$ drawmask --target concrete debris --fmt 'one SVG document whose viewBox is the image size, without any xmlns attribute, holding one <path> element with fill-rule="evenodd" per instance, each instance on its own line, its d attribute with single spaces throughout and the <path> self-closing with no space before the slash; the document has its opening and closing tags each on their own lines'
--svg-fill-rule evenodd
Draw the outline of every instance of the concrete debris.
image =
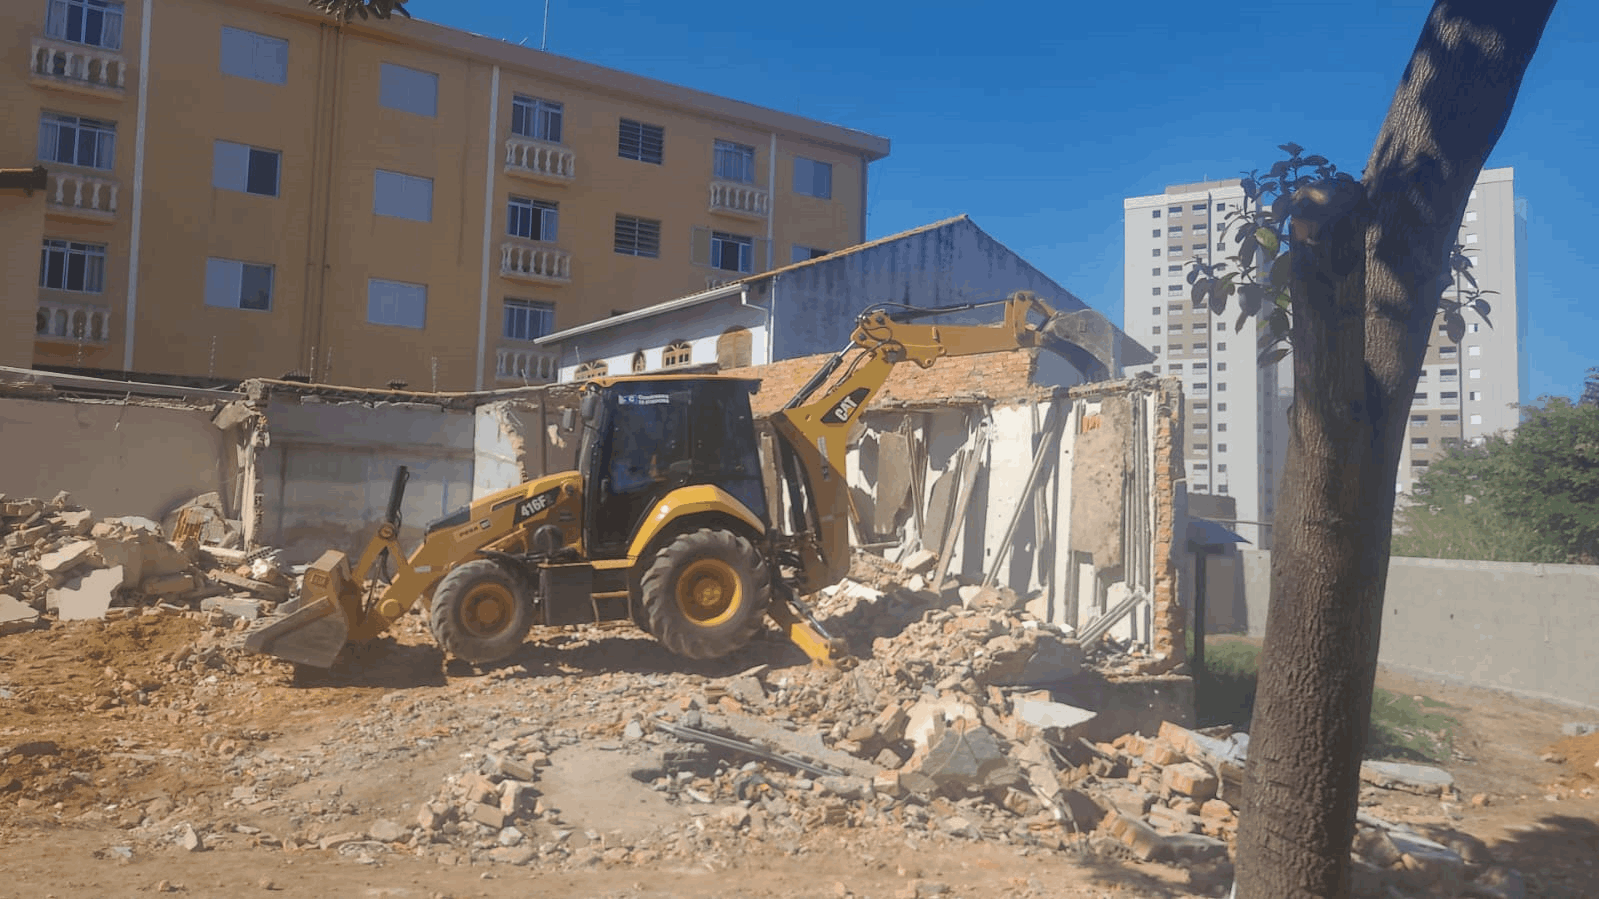
<svg viewBox="0 0 1599 899">
<path fill-rule="evenodd" d="M 225 597 L 202 608 L 233 618 L 252 619 L 269 610 L 266 605 L 288 600 L 290 583 L 269 551 L 249 554 L 205 541 L 237 541 L 237 535 L 223 527 L 207 527 L 205 521 L 225 524 L 220 499 L 213 493 L 197 497 L 168 516 L 183 533 L 164 540 L 162 526 L 146 518 L 130 516 L 97 520 L 91 511 L 74 507 L 64 492 L 51 500 L 9 499 L 0 503 L 0 595 L 7 596 L 0 633 L 35 626 L 48 612 L 63 621 L 96 619 L 126 614 L 141 606 L 175 605 L 190 608 L 235 588 L 250 597 Z M 265 560 L 258 566 L 260 579 L 242 577 L 231 570 L 253 560 Z M 31 609 L 32 615 L 21 612 L 16 603 Z"/>
<path fill-rule="evenodd" d="M 39 620 L 39 612 L 32 607 L 10 595 L 0 594 L 0 636 L 29 630 L 36 626 Z"/>
<path fill-rule="evenodd" d="M 1440 768 L 1404 763 L 1372 761 L 1362 763 L 1360 775 L 1362 780 L 1375 786 L 1428 795 L 1447 795 L 1453 792 L 1454 779 L 1448 772 Z"/>
</svg>

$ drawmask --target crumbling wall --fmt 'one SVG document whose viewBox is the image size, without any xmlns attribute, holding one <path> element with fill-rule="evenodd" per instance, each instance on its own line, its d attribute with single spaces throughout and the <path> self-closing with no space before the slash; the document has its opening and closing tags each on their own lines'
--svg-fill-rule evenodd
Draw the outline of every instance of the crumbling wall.
<svg viewBox="0 0 1599 899">
<path fill-rule="evenodd" d="M 281 549 L 286 563 L 308 563 L 329 548 L 357 555 L 384 514 L 397 466 L 408 466 L 409 478 L 402 510 L 401 544 L 411 548 L 420 540 L 426 524 L 471 501 L 473 480 L 474 420 L 472 411 L 431 404 L 341 401 L 275 392 L 263 409 L 269 440 L 258 456 L 257 489 L 261 499 L 262 519 L 255 541 Z"/>
<path fill-rule="evenodd" d="M 238 466 L 233 448 L 235 436 L 212 425 L 212 407 L 142 400 L 29 399 L 3 395 L 0 406 L 0 493 L 18 497 L 50 497 L 63 490 L 78 504 L 102 517 L 135 515 L 159 522 L 168 512 L 200 494 L 219 492 L 230 516 L 237 514 Z"/>
<path fill-rule="evenodd" d="M 473 499 L 479 498 L 542 476 L 575 469 L 579 431 L 566 432 L 561 429 L 562 414 L 569 409 L 576 416 L 579 403 L 579 392 L 571 385 L 549 385 L 513 399 L 495 401 L 477 407 L 475 430 L 476 463 L 474 468 Z"/>
</svg>

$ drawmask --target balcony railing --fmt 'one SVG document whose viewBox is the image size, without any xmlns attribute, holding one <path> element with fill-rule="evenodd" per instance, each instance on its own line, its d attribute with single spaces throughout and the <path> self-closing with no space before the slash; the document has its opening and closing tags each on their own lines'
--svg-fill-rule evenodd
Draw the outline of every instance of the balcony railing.
<svg viewBox="0 0 1599 899">
<path fill-rule="evenodd" d="M 35 81 L 100 94 L 123 91 L 126 77 L 126 63 L 119 53 L 36 36 L 32 43 L 32 74 Z"/>
<path fill-rule="evenodd" d="M 521 242 L 505 242 L 502 246 L 501 272 L 504 277 L 545 283 L 562 284 L 571 282 L 570 253 L 557 248 Z"/>
<path fill-rule="evenodd" d="M 496 374 L 499 379 L 518 381 L 525 383 L 547 383 L 556 381 L 558 370 L 558 356 L 557 352 L 527 347 L 502 346 L 497 349 L 497 361 Z"/>
<path fill-rule="evenodd" d="M 111 312 L 109 308 L 90 304 L 50 300 L 40 300 L 36 314 L 36 340 L 89 343 L 102 345 L 109 342 Z"/>
<path fill-rule="evenodd" d="M 710 211 L 732 215 L 745 218 L 764 219 L 769 216 L 770 206 L 768 192 L 745 184 L 721 181 L 713 181 L 710 185 Z"/>
<path fill-rule="evenodd" d="M 569 183 L 575 178 L 575 153 L 563 146 L 536 139 L 513 136 L 506 140 L 505 171 L 510 174 L 556 183 Z"/>
<path fill-rule="evenodd" d="M 58 172 L 51 175 L 47 196 L 49 209 L 53 213 L 64 217 L 94 220 L 110 220 L 117 214 L 119 186 L 116 181 L 69 172 Z"/>
</svg>

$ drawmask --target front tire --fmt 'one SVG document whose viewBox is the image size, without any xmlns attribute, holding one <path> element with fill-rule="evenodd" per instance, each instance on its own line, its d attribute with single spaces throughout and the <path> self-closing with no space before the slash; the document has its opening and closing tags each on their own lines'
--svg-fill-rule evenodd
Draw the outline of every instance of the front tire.
<svg viewBox="0 0 1599 899">
<path fill-rule="evenodd" d="M 747 539 L 725 529 L 703 529 L 679 535 L 659 553 L 641 580 L 644 614 L 648 631 L 674 654 L 695 659 L 720 658 L 744 646 L 759 629 L 771 596 L 769 568 L 759 552 Z"/>
<path fill-rule="evenodd" d="M 510 656 L 522 645 L 533 622 L 532 604 L 521 581 L 493 559 L 477 559 L 454 567 L 441 581 L 432 600 L 429 627 L 436 641 L 447 653 L 472 664 L 496 662 Z"/>
</svg>

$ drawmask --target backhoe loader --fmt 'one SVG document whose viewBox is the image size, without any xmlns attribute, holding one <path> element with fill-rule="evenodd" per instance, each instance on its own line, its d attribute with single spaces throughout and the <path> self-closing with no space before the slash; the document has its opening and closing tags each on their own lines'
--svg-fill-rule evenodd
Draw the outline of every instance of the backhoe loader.
<svg viewBox="0 0 1599 899">
<path fill-rule="evenodd" d="M 1028 292 L 1000 302 L 935 308 L 878 304 L 859 315 L 848 346 L 829 359 L 783 408 L 771 415 L 780 495 L 767 497 L 749 398 L 760 382 L 723 376 L 652 374 L 589 380 L 582 385 L 579 419 L 562 422 L 567 429 L 581 428 L 576 471 L 552 474 L 486 496 L 428 525 L 420 546 L 407 556 L 398 541 L 406 468 L 397 471 L 386 515 L 352 570 L 344 553 L 330 549 L 306 570 L 299 597 L 245 638 L 248 649 L 307 666 L 331 667 L 344 645 L 377 637 L 420 602 L 433 637 L 446 653 L 475 665 L 501 661 L 519 649 L 532 625 L 559 626 L 630 619 L 676 654 L 693 659 L 719 658 L 741 647 L 770 619 L 817 663 L 828 664 L 845 652 L 841 641 L 828 634 L 800 598 L 838 581 L 847 573 L 850 557 L 846 448 L 851 429 L 897 363 L 909 361 L 927 369 L 939 358 L 1034 346 L 1053 348 L 1089 377 L 1108 377 L 1111 363 L 1103 341 L 1085 340 L 1092 311 L 1062 315 Z M 912 320 L 985 307 L 1004 306 L 1004 321 L 989 325 L 909 324 Z M 374 578 L 386 557 L 394 574 L 379 592 Z"/>
</svg>

